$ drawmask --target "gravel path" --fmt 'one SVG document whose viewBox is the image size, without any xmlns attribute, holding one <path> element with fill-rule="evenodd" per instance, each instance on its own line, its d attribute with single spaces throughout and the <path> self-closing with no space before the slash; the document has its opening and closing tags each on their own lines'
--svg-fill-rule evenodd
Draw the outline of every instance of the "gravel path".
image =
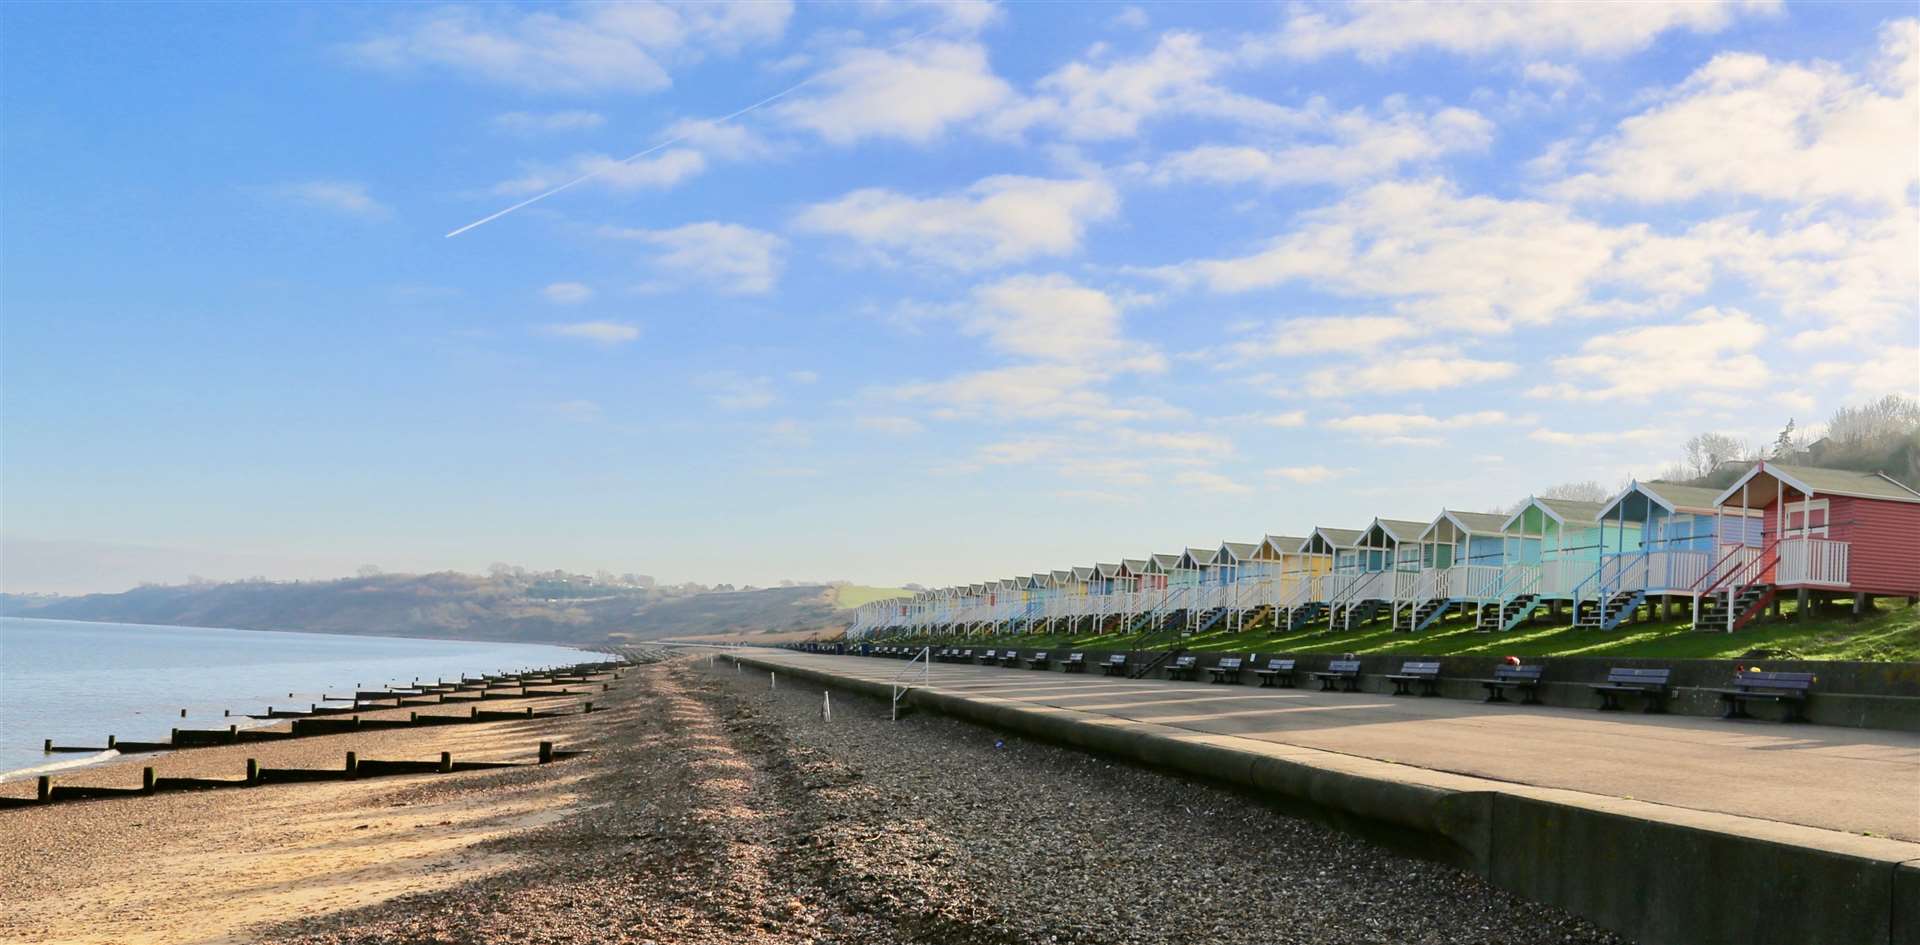
<svg viewBox="0 0 1920 945">
<path fill-rule="evenodd" d="M 604 738 L 578 789 L 587 806 L 561 823 L 492 841 L 538 864 L 436 892 L 279 927 L 265 940 L 308 945 L 347 943 L 589 942 L 772 943 L 1616 942 L 1617 938 L 1556 910 L 1518 900 L 1456 869 L 1400 856 L 1318 824 L 1286 817 L 1230 792 L 931 715 L 889 722 L 884 704 L 847 697 L 837 700 L 832 724 L 819 720 L 820 690 L 796 684 L 768 693 L 764 675 L 685 660 L 634 671 L 634 708 Z"/>
</svg>

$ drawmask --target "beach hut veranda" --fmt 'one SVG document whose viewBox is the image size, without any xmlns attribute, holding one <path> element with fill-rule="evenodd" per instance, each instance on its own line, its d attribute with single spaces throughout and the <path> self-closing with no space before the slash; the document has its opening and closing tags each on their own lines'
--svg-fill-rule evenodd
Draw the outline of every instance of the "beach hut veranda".
<svg viewBox="0 0 1920 945">
<path fill-rule="evenodd" d="M 1864 610 L 1873 596 L 1920 597 L 1920 493 L 1885 475 L 1782 464 L 1761 461 L 1713 499 L 1722 514 L 1736 513 L 1740 519 L 1759 515 L 1759 541 L 1727 544 L 1709 568 L 1694 599 L 1695 626 L 1704 628 L 1704 606 L 1711 605 L 1712 628 L 1732 631 L 1755 619 L 1782 591 L 1795 593 L 1803 617 L 1814 599 L 1852 596 L 1857 611 Z"/>
</svg>

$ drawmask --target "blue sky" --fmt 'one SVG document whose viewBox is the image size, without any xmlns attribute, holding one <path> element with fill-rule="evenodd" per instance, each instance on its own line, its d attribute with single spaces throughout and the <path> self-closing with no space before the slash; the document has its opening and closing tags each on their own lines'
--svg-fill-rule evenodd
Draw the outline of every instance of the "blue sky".
<svg viewBox="0 0 1920 945">
<path fill-rule="evenodd" d="M 1909 4 L 1404 5 L 759 3 L 721 6 L 9 5 L 4 11 L 0 197 L 5 569 L 8 590 L 82 590 L 187 576 L 321 576 L 370 562 L 389 569 L 482 569 L 490 562 L 651 573 L 665 580 L 954 583 L 1306 528 L 1501 506 L 1554 482 L 1652 475 L 1700 430 L 1768 442 L 1789 416 L 1805 426 L 1844 404 L 1920 387 L 1920 32 Z M 450 239 L 445 234 L 586 173 L 594 177 Z"/>
</svg>

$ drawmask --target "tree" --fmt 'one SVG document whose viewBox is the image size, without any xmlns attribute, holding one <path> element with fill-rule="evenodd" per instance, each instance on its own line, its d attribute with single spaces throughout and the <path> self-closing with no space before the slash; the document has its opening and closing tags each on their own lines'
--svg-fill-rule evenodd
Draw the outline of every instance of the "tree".
<svg viewBox="0 0 1920 945">
<path fill-rule="evenodd" d="M 1795 431 L 1795 422 L 1794 418 L 1789 418 L 1787 424 L 1777 436 L 1772 449 L 1771 458 L 1778 460 L 1787 458 L 1801 449 L 1801 445 Z"/>
<path fill-rule="evenodd" d="M 1869 449 L 1890 444 L 1920 432 L 1920 402 L 1900 394 L 1889 394 L 1880 399 L 1857 407 L 1842 407 L 1834 413 L 1827 424 L 1827 438 L 1838 446 L 1850 449 Z"/>
<path fill-rule="evenodd" d="M 1545 498 L 1599 503 L 1611 498 L 1612 493 L 1595 480 L 1586 480 L 1562 483 L 1546 488 L 1538 493 L 1538 497 Z"/>
<path fill-rule="evenodd" d="M 1711 475 L 1723 464 L 1741 459 L 1751 453 L 1746 444 L 1732 436 L 1710 432 L 1695 435 L 1685 443 L 1683 464 L 1689 478 L 1703 478 Z"/>
</svg>

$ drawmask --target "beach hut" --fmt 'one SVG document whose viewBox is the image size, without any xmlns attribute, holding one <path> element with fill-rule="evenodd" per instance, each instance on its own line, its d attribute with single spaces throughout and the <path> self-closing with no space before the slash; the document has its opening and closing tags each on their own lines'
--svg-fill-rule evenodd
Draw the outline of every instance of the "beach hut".
<svg viewBox="0 0 1920 945">
<path fill-rule="evenodd" d="M 1530 497 L 1501 525 L 1506 547 L 1499 597 L 1481 612 L 1479 630 L 1510 630 L 1529 618 L 1543 604 L 1555 615 L 1562 607 L 1572 604 L 1574 588 L 1598 570 L 1602 549 L 1602 503 L 1554 498 Z M 1618 533 L 1608 536 L 1615 546 L 1627 549 L 1639 548 L 1639 522 L 1613 522 Z"/>
<path fill-rule="evenodd" d="M 1713 505 L 1723 514 L 1760 515 L 1760 542 L 1728 546 L 1710 567 L 1694 599 L 1696 627 L 1702 627 L 1700 611 L 1704 601 L 1714 605 L 1713 629 L 1736 630 L 1755 618 L 1784 591 L 1796 595 L 1803 619 L 1814 600 L 1852 597 L 1856 614 L 1869 608 L 1874 596 L 1920 597 L 1920 492 L 1882 474 L 1762 462 L 1716 496 Z"/>
<path fill-rule="evenodd" d="M 1259 619 L 1266 606 L 1262 585 L 1267 563 L 1258 558 L 1261 542 L 1236 542 L 1226 541 L 1217 549 L 1215 573 L 1223 587 L 1224 602 L 1227 610 L 1226 627 L 1229 631 L 1238 632 Z"/>
<path fill-rule="evenodd" d="M 1702 596 L 1715 562 L 1732 553 L 1735 546 L 1758 546 L 1761 541 L 1760 511 L 1722 510 L 1716 503 L 1721 490 L 1671 483 L 1634 481 L 1604 505 L 1596 520 L 1600 527 L 1599 563 L 1593 572 L 1575 584 L 1572 593 L 1573 626 L 1612 631 L 1645 604 L 1662 603 L 1670 616 L 1680 600 Z M 1631 538 L 1637 523 L 1637 548 Z"/>
<path fill-rule="evenodd" d="M 1410 632 L 1427 629 L 1455 606 L 1476 609 L 1496 600 L 1504 563 L 1504 515 L 1444 509 L 1418 536 L 1419 570 L 1411 596 L 1394 601 L 1393 628 Z"/>
<path fill-rule="evenodd" d="M 1299 601 L 1311 596 L 1315 588 L 1307 585 L 1317 584 L 1318 574 L 1310 570 L 1311 563 L 1322 561 L 1319 557 L 1305 555 L 1301 550 L 1308 540 L 1304 537 L 1269 534 L 1263 537 L 1256 555 L 1269 576 L 1262 584 L 1262 595 L 1272 611 L 1275 630 L 1287 626 L 1289 617 Z"/>
<path fill-rule="evenodd" d="M 1310 578 L 1301 582 L 1294 595 L 1283 603 L 1287 630 L 1298 630 L 1307 623 L 1329 613 L 1333 594 L 1343 588 L 1349 579 L 1344 576 L 1359 572 L 1358 544 L 1363 530 L 1323 527 L 1316 527 L 1297 551 Z"/>
<path fill-rule="evenodd" d="M 1229 587 L 1223 580 L 1224 571 L 1220 564 L 1218 548 L 1199 548 L 1189 547 L 1183 551 L 1180 566 L 1175 576 L 1175 583 L 1189 586 L 1183 606 L 1185 612 L 1183 629 L 1189 632 L 1202 632 L 1212 629 L 1226 617 Z"/>
<path fill-rule="evenodd" d="M 1349 566 L 1343 571 L 1338 555 L 1334 573 L 1328 581 L 1329 629 L 1348 630 L 1389 610 L 1398 602 L 1410 598 L 1418 578 L 1420 562 L 1420 536 L 1428 524 L 1422 521 L 1376 518 L 1361 534 L 1348 556 Z"/>
<path fill-rule="evenodd" d="M 1179 574 L 1182 555 L 1175 553 L 1152 553 L 1146 560 L 1141 573 L 1141 584 L 1145 607 L 1129 628 L 1135 631 L 1163 629 L 1184 593 L 1185 585 L 1175 585 L 1175 578 Z"/>
</svg>

